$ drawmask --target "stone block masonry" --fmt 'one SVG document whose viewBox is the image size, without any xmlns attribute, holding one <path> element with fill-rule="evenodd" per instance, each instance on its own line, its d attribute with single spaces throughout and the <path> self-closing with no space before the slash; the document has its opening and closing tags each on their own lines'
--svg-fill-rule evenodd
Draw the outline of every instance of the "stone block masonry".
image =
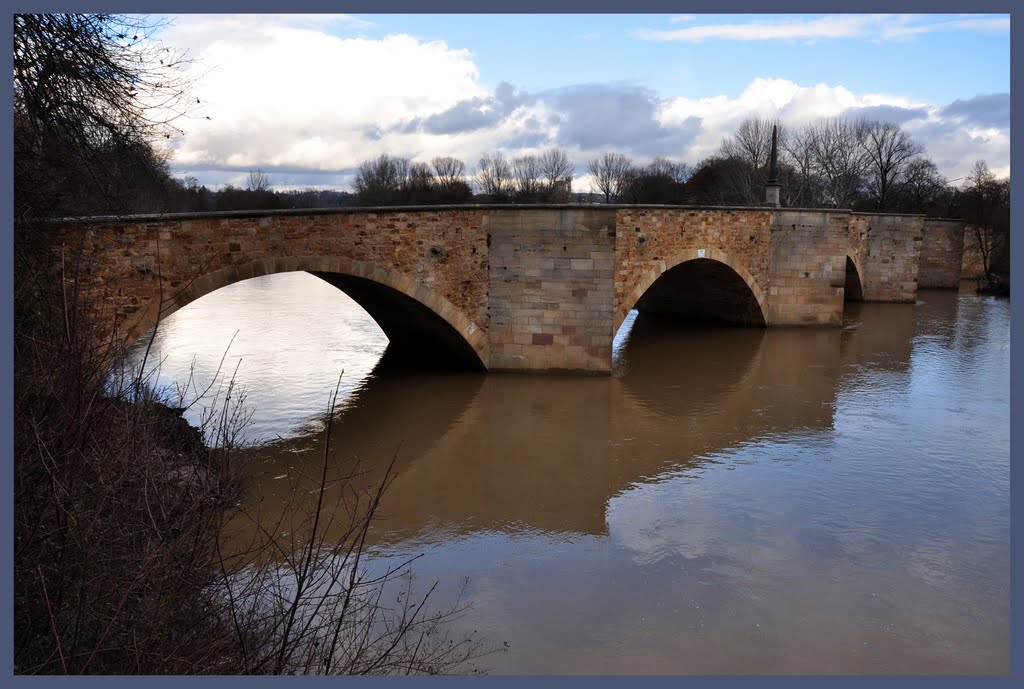
<svg viewBox="0 0 1024 689">
<path fill-rule="evenodd" d="M 487 221 L 490 249 L 490 310 L 490 370 L 572 371 L 608 373 L 611 366 L 611 316 L 614 280 L 615 210 L 566 208 L 562 209 L 492 211 Z"/>
<path fill-rule="evenodd" d="M 615 252 L 616 265 L 615 282 L 615 331 L 648 289 L 665 273 L 686 262 L 698 259 L 713 260 L 731 267 L 751 290 L 760 308 L 764 309 L 770 267 L 772 238 L 771 234 L 772 210 L 765 209 L 647 207 L 621 207 L 617 210 Z"/>
<path fill-rule="evenodd" d="M 76 287 L 111 332 L 136 336 L 177 309 L 214 290 L 240 280 L 283 271 L 308 271 L 345 291 L 375 318 L 395 345 L 412 358 L 439 359 L 448 351 L 460 365 L 489 370 L 611 372 L 613 337 L 631 308 L 749 326 L 841 326 L 846 286 L 859 285 L 865 301 L 913 302 L 918 286 L 952 286 L 959 277 L 964 247 L 963 224 L 956 220 L 926 221 L 923 216 L 852 213 L 846 210 L 644 206 L 455 206 L 243 212 L 73 219 L 53 226 L 54 261 L 75 260 L 78 269 L 65 271 L 69 292 Z"/>
<path fill-rule="evenodd" d="M 963 222 L 957 220 L 927 219 L 924 224 L 924 229 L 919 270 L 918 287 L 924 289 L 944 288 L 949 289 L 957 289 L 960 283 L 962 264 L 961 258 L 964 252 L 964 233 Z"/>
<path fill-rule="evenodd" d="M 916 299 L 925 220 L 925 216 L 911 216 L 888 214 L 869 214 L 859 213 L 852 215 L 850 225 L 863 228 L 864 238 L 858 268 L 861 272 L 861 281 L 864 301 L 910 303 Z"/>
<path fill-rule="evenodd" d="M 772 234 L 772 249 L 768 300 L 767 321 L 769 325 L 804 326 L 838 326 L 842 324 L 849 216 L 847 212 L 808 210 L 780 210 L 773 215 Z"/>
</svg>

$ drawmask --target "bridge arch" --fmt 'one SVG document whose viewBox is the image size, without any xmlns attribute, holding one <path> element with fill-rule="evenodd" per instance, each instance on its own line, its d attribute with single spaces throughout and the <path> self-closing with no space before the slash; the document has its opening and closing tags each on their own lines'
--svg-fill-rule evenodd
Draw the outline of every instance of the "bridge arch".
<svg viewBox="0 0 1024 689">
<path fill-rule="evenodd" d="M 218 289 L 246 279 L 283 272 L 305 271 L 330 283 L 355 300 L 377 323 L 389 338 L 389 357 L 397 363 L 440 356 L 440 363 L 481 370 L 487 370 L 489 346 L 486 334 L 457 307 L 423 283 L 402 272 L 367 261 L 355 260 L 345 257 L 303 256 L 260 259 L 215 270 L 197 277 L 165 297 L 162 304 L 156 299 L 145 309 L 128 334 L 129 344 L 177 310 Z"/>
<path fill-rule="evenodd" d="M 652 295 L 657 295 L 655 291 L 664 286 L 667 294 L 673 287 L 685 287 L 694 285 L 694 280 L 682 281 L 682 285 L 671 285 L 672 276 L 685 277 L 688 266 L 695 271 L 692 277 L 711 276 L 722 279 L 733 294 L 740 294 L 740 300 L 747 299 L 746 303 L 738 304 L 739 310 L 733 313 L 723 312 L 721 320 L 762 327 L 767 326 L 767 302 L 764 292 L 744 265 L 725 252 L 714 248 L 700 249 L 693 248 L 682 252 L 659 262 L 647 270 L 621 304 L 615 315 L 613 333 L 617 331 L 630 311 Z"/>
</svg>

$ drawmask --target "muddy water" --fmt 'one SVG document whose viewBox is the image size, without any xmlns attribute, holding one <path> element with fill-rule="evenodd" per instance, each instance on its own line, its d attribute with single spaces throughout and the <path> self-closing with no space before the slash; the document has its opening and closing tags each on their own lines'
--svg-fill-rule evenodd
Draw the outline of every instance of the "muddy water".
<svg viewBox="0 0 1024 689">
<path fill-rule="evenodd" d="M 396 475 L 371 538 L 380 563 L 422 554 L 414 567 L 420 583 L 441 582 L 435 600 L 441 604 L 467 576 L 473 609 L 459 624 L 511 649 L 484 661 L 496 673 L 1003 673 L 1009 670 L 1009 303 L 951 292 L 921 292 L 917 305 L 848 305 L 842 330 L 754 330 L 700 327 L 632 316 L 617 337 L 614 376 L 603 378 L 392 372 L 375 367 L 388 341 L 363 311 L 333 288 L 305 274 L 281 274 L 238 283 L 199 300 L 162 323 L 153 348 L 163 384 L 206 383 L 218 368 L 234 374 L 254 415 L 245 435 L 259 445 L 247 455 L 262 511 L 270 519 L 301 474 L 319 463 L 328 398 L 343 370 L 329 461 L 339 473 L 355 457 L 377 472 L 394 456 Z"/>
</svg>

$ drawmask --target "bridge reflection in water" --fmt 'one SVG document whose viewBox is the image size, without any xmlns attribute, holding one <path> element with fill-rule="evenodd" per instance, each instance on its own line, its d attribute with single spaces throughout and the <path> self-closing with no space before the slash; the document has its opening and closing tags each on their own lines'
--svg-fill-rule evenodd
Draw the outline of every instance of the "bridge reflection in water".
<svg viewBox="0 0 1024 689">
<path fill-rule="evenodd" d="M 513 653 L 492 659 L 498 672 L 1003 672 L 1008 668 L 1009 496 L 1008 312 L 1004 303 L 946 292 L 921 292 L 917 304 L 846 304 L 844 327 L 817 331 L 703 326 L 640 313 L 619 343 L 612 377 L 455 374 L 391 369 L 385 356 L 348 388 L 332 432 L 331 464 L 339 474 L 355 454 L 376 476 L 397 452 L 397 473 L 371 536 L 374 551 L 387 560 L 426 552 L 416 571 L 423 580 L 441 579 L 440 597 L 467 575 L 476 609 L 464 623 L 498 641 L 509 640 Z M 321 435 L 298 432 L 249 452 L 261 514 L 272 524 L 290 481 L 320 463 Z M 274 397 L 297 400 L 291 413 L 323 428 L 323 399 L 336 371 L 302 382 L 258 371 Z M 379 352 L 384 340 L 355 311 L 328 341 L 338 362 L 345 347 Z M 324 319 L 293 314 L 293 334 L 274 334 L 273 348 L 301 347 Z M 259 322 L 272 320 L 275 299 L 262 299 Z M 302 300 L 318 288 L 295 285 Z M 302 395 L 318 384 L 313 407 Z"/>
</svg>

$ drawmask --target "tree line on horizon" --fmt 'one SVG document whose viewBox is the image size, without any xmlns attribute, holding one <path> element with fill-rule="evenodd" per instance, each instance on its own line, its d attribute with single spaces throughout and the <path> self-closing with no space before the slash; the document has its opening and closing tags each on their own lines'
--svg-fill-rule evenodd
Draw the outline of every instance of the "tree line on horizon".
<svg viewBox="0 0 1024 689">
<path fill-rule="evenodd" d="M 969 195 L 978 194 L 981 182 L 1009 185 L 1009 180 L 996 180 L 981 160 L 960 188 L 943 178 L 936 164 L 901 126 L 887 121 L 840 118 L 822 119 L 801 127 L 790 127 L 776 119 L 752 117 L 743 120 L 731 136 L 725 138 L 715 153 L 693 165 L 659 155 L 644 165 L 619 152 L 606 152 L 586 162 L 591 192 L 573 193 L 572 185 L 577 166 L 563 148 L 553 147 L 536 154 L 509 157 L 501 150 L 486 152 L 472 168 L 455 156 L 437 156 L 426 162 L 383 153 L 358 165 L 352 192 L 331 190 L 273 190 L 269 175 L 261 170 L 250 171 L 246 184 L 211 190 L 192 177 L 172 178 L 166 161 L 153 156 L 150 179 L 136 177 L 140 187 L 129 201 L 133 212 L 190 212 L 355 206 L 380 206 L 466 204 L 594 203 L 742 206 L 763 206 L 769 166 L 773 126 L 778 130 L 778 179 L 782 207 L 841 208 L 872 212 L 921 213 L 933 217 L 960 217 Z M 82 209 L 94 212 L 95 203 Z"/>
</svg>

